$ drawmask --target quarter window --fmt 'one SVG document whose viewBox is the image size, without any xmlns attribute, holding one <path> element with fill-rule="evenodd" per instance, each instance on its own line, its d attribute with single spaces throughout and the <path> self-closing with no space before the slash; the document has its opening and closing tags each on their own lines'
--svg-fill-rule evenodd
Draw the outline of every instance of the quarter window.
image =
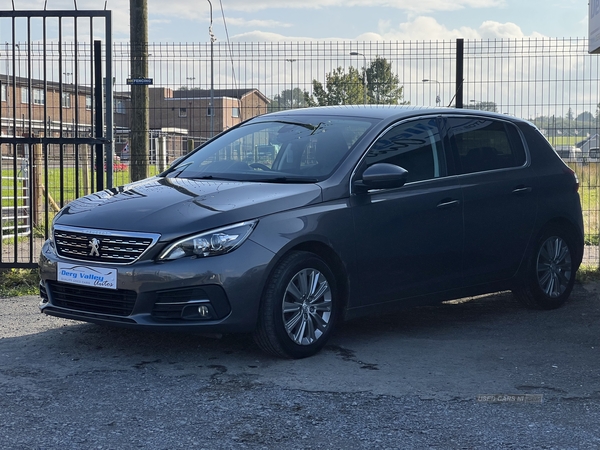
<svg viewBox="0 0 600 450">
<path fill-rule="evenodd" d="M 462 174 L 522 166 L 526 160 L 525 152 L 519 133 L 511 124 L 501 121 L 484 118 L 449 118 L 448 121 L 451 132 L 451 139 L 454 150 L 458 157 L 460 165 L 459 169 Z"/>
<path fill-rule="evenodd" d="M 376 163 L 390 163 L 401 167 L 408 171 L 408 182 L 415 182 L 446 176 L 446 165 L 438 126 L 436 118 L 431 118 L 403 123 L 390 130 L 377 140 L 366 156 L 367 167 Z"/>
</svg>

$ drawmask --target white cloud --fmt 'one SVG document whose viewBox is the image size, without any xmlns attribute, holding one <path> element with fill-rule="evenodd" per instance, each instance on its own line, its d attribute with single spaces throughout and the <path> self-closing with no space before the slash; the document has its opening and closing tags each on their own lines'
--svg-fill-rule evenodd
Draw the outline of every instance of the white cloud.
<svg viewBox="0 0 600 450">
<path fill-rule="evenodd" d="M 450 29 L 436 21 L 433 17 L 419 16 L 411 21 L 402 23 L 394 27 L 389 21 L 380 21 L 378 33 L 366 33 L 357 37 L 358 41 L 377 40 L 389 41 L 440 40 L 450 40 L 458 38 L 475 39 L 514 38 L 539 37 L 544 37 L 538 32 L 526 37 L 519 26 L 513 23 L 501 23 L 493 21 L 485 21 L 477 28 L 472 28 L 466 26 L 454 29 Z"/>
<path fill-rule="evenodd" d="M 385 7 L 414 12 L 446 11 L 467 8 L 483 8 L 498 7 L 506 5 L 506 0 L 359 0 L 228 0 L 224 5 L 225 12 L 230 11 L 255 11 L 269 9 L 322 9 L 330 7 L 367 7 L 372 8 Z M 163 14 L 180 17 L 194 18 L 200 16 L 205 17 L 209 9 L 208 2 L 200 2 L 196 0 L 148 0 L 148 7 L 151 14 Z M 46 2 L 47 9 L 55 10 L 60 9 L 69 10 L 74 9 L 74 0 L 14 0 L 16 9 L 43 9 Z M 79 9 L 104 9 L 105 0 L 75 0 Z M 129 4 L 120 0 L 106 0 L 107 9 L 115 11 L 129 8 Z M 0 9 L 12 10 L 12 0 L 0 0 Z M 220 14 L 220 4 L 213 0 L 213 16 Z"/>
<path fill-rule="evenodd" d="M 248 20 L 241 18 L 227 18 L 227 24 L 234 26 L 252 28 L 287 28 L 292 26 L 292 24 L 273 20 Z"/>
<path fill-rule="evenodd" d="M 226 6 L 227 10 L 248 11 L 255 11 L 259 10 L 280 8 L 301 9 L 321 9 L 331 7 L 368 7 L 372 8 L 385 7 L 414 12 L 423 12 L 456 10 L 466 8 L 483 8 L 505 6 L 505 0 L 424 0 L 417 1 L 413 0 L 287 0 L 283 2 L 280 0 L 229 0 Z M 188 2 L 191 0 L 177 0 L 180 2 Z M 150 0 L 158 2 L 161 0 Z"/>
<path fill-rule="evenodd" d="M 296 36 L 298 37 L 286 36 L 276 33 L 262 31 L 253 31 L 236 35 L 231 37 L 231 41 L 252 42 L 297 42 L 320 41 L 326 41 L 341 40 L 336 38 L 319 39 Z"/>
<path fill-rule="evenodd" d="M 395 26 L 388 20 L 380 20 L 378 32 L 369 32 L 358 35 L 352 40 L 361 42 L 382 41 L 453 40 L 457 38 L 472 39 L 503 39 L 544 38 L 542 34 L 534 32 L 530 35 L 525 35 L 519 26 L 513 23 L 501 23 L 493 21 L 485 21 L 478 28 L 464 27 L 450 29 L 439 23 L 432 17 L 420 16 L 411 21 L 402 23 Z M 236 35 L 231 38 L 235 41 L 260 42 L 294 42 L 317 41 L 348 41 L 348 39 L 333 37 L 315 39 L 301 36 L 287 36 L 280 34 L 255 30 L 251 32 Z"/>
</svg>

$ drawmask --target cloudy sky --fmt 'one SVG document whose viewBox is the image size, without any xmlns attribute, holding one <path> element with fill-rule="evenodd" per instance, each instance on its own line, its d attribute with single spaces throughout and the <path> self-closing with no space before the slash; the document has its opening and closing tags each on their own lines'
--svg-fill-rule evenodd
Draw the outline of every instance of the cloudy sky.
<svg viewBox="0 0 600 450">
<path fill-rule="evenodd" d="M 227 33 L 231 41 L 249 41 L 253 42 L 278 41 L 341 40 L 347 41 L 452 40 L 457 38 L 478 39 L 544 37 L 586 37 L 588 33 L 587 16 L 589 2 L 581 0 L 212 0 L 214 29 L 218 41 L 227 41 Z M 210 11 L 208 0 L 149 0 L 149 42 L 207 42 Z M 114 38 L 117 42 L 129 38 L 129 2 L 118 0 L 0 0 L 0 10 L 12 9 L 13 1 L 16 9 L 43 9 L 46 2 L 47 9 L 73 9 L 76 1 L 78 9 L 104 9 L 105 5 L 114 13 Z"/>
</svg>

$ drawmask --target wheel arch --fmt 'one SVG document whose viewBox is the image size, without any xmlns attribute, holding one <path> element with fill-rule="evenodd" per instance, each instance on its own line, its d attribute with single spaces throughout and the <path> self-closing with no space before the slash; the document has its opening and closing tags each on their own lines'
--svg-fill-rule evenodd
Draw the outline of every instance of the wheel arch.
<svg viewBox="0 0 600 450">
<path fill-rule="evenodd" d="M 289 254 L 295 251 L 302 251 L 312 253 L 322 258 L 332 271 L 336 280 L 336 285 L 341 301 L 341 319 L 344 318 L 346 309 L 348 305 L 350 286 L 347 268 L 342 259 L 332 247 L 323 242 L 312 240 L 298 243 L 293 246 L 287 248 L 273 261 L 266 274 L 264 285 L 266 289 L 266 282 L 271 276 L 280 261 Z"/>
<path fill-rule="evenodd" d="M 565 217 L 557 217 L 550 220 L 543 226 L 540 229 L 538 233 L 535 237 L 534 244 L 539 240 L 542 235 L 550 230 L 560 230 L 565 232 L 569 238 L 571 238 L 576 245 L 578 253 L 575 255 L 577 264 L 576 266 L 578 269 L 583 259 L 584 243 L 584 237 L 574 223 Z"/>
</svg>

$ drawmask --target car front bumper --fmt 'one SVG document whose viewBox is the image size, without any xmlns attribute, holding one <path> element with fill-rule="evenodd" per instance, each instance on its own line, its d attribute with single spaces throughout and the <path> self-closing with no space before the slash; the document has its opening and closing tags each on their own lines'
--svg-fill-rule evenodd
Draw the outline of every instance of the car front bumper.
<svg viewBox="0 0 600 450">
<path fill-rule="evenodd" d="M 249 332 L 255 329 L 262 291 L 267 275 L 267 270 L 274 257 L 273 253 L 249 240 L 229 254 L 204 258 L 186 258 L 158 263 L 152 260 L 139 261 L 128 265 L 115 265 L 117 289 L 108 289 L 57 281 L 58 263 L 72 264 L 78 262 L 59 257 L 49 240 L 44 244 L 39 261 L 41 279 L 40 288 L 40 311 L 48 315 L 89 322 L 137 328 L 149 328 L 172 331 L 183 331 L 207 333 Z M 81 262 L 82 266 L 107 269 L 105 265 Z"/>
</svg>

